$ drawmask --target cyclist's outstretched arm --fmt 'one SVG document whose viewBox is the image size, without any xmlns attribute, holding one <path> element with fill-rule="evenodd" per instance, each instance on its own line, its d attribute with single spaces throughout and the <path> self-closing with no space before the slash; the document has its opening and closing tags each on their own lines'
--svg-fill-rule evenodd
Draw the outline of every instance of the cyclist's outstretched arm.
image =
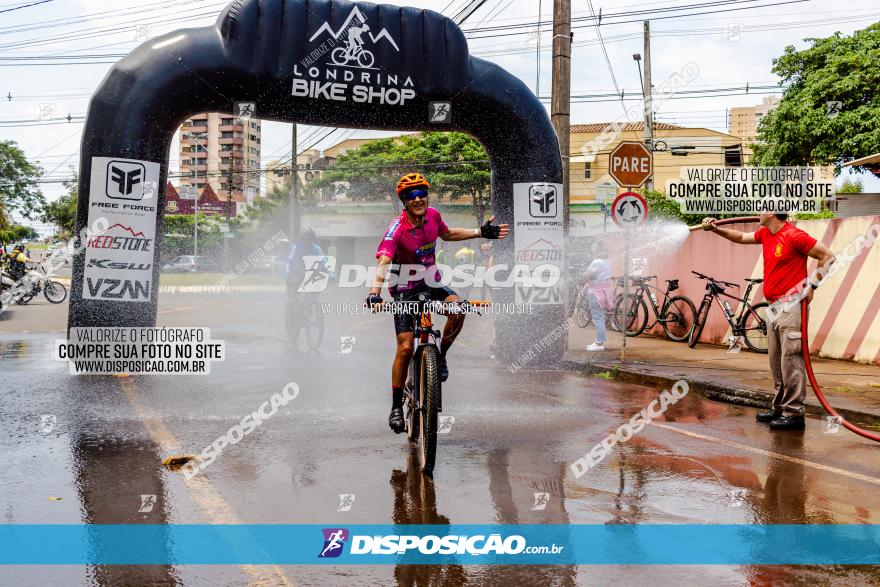
<svg viewBox="0 0 880 587">
<path fill-rule="evenodd" d="M 713 232 L 730 241 L 739 244 L 758 244 L 753 232 L 748 233 L 732 229 L 720 227 L 715 224 L 716 219 L 708 217 L 703 219 L 702 225 L 705 230 Z"/>
<path fill-rule="evenodd" d="M 438 236 L 445 241 L 457 241 L 468 240 L 477 238 L 496 239 L 501 239 L 506 237 L 510 234 L 509 225 L 505 224 L 494 226 L 492 223 L 495 217 L 493 216 L 479 228 L 474 229 L 462 228 L 449 228 Z"/>
</svg>

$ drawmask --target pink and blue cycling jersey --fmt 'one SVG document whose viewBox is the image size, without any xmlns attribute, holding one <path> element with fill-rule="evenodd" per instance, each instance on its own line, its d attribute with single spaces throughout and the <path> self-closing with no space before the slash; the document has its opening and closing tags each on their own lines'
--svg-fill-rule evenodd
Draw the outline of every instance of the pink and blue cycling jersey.
<svg viewBox="0 0 880 587">
<path fill-rule="evenodd" d="M 433 271 L 437 272 L 435 265 L 435 253 L 436 239 L 448 229 L 437 209 L 429 207 L 426 212 L 425 219 L 423 225 L 418 227 L 412 225 L 409 221 L 405 211 L 391 222 L 376 252 L 376 258 L 383 256 L 390 256 L 394 265 L 421 265 L 427 268 L 435 267 Z M 392 291 L 407 291 L 425 282 L 423 279 L 409 281 L 404 285 L 398 285 Z M 435 272 L 434 280 L 439 282 L 439 276 Z"/>
</svg>

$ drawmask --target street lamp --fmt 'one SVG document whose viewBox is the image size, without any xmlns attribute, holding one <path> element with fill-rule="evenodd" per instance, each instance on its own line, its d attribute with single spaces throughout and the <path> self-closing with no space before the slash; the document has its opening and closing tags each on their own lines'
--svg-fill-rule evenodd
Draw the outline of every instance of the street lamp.
<svg viewBox="0 0 880 587">
<path fill-rule="evenodd" d="M 198 228 L 197 224 L 198 206 L 198 200 L 199 196 L 198 191 L 198 172 L 197 167 L 199 163 L 197 159 L 194 159 L 196 166 L 194 181 L 195 185 L 194 204 L 194 241 L 193 256 L 198 257 Z M 199 131 L 188 133 L 188 137 L 195 142 L 196 153 L 199 153 L 199 145 L 198 140 L 208 137 L 206 132 Z M 206 167 L 206 186 L 207 184 L 207 165 Z M 193 261 L 197 263 L 197 258 Z M 207 146 L 204 151 L 207 152 Z"/>
</svg>

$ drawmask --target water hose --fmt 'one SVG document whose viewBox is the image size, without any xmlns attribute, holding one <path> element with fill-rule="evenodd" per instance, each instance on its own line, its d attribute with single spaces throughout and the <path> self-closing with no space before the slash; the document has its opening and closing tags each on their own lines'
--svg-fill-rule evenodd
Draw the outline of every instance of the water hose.
<svg viewBox="0 0 880 587">
<path fill-rule="evenodd" d="M 805 298 L 801 304 L 801 311 L 802 353 L 809 382 L 816 396 L 823 407 L 831 416 L 838 418 L 844 427 L 856 434 L 873 441 L 880 442 L 880 434 L 871 432 L 854 425 L 838 414 L 825 397 L 814 375 L 810 357 L 808 335 L 808 302 Z M 733 223 L 752 222 L 760 221 L 758 216 L 752 216 L 715 220 L 715 226 Z M 702 225 L 688 227 L 691 232 L 702 229 Z"/>
</svg>

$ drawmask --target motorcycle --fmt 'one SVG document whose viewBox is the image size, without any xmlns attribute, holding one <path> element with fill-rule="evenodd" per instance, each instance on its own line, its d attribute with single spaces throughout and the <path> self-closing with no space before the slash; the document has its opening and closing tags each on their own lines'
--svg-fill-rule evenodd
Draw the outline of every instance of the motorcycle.
<svg viewBox="0 0 880 587">
<path fill-rule="evenodd" d="M 56 274 L 48 275 L 36 270 L 29 270 L 21 280 L 25 280 L 25 286 L 30 283 L 30 289 L 18 298 L 17 303 L 23 305 L 28 303 L 42 291 L 44 296 L 49 303 L 58 304 L 64 302 L 67 298 L 68 293 L 66 287 L 59 282 L 51 279 L 51 277 L 56 277 Z"/>
</svg>

